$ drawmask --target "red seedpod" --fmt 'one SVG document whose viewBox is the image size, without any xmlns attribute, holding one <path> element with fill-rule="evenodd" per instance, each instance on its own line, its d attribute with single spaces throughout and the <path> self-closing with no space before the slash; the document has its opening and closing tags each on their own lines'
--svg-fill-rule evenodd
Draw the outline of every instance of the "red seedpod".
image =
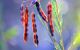
<svg viewBox="0 0 80 50">
<path fill-rule="evenodd" d="M 52 5 L 49 1 L 47 8 L 48 8 L 48 13 L 47 11 L 48 15 L 48 24 L 49 30 L 51 34 L 51 36 L 53 36 L 54 28 L 53 27 L 52 16 Z"/>
<path fill-rule="evenodd" d="M 25 10 L 23 5 L 21 10 L 22 10 L 21 14 L 22 12 L 22 18 L 21 19 L 24 29 L 24 33 L 23 37 L 24 35 L 23 39 L 24 37 L 24 42 L 26 42 L 28 38 L 28 32 L 27 34 L 28 28 L 28 16 L 29 18 L 28 13 L 28 7 L 25 8 Z"/>
<path fill-rule="evenodd" d="M 39 42 L 38 39 L 38 37 L 36 33 L 37 33 L 37 29 L 36 26 L 37 28 L 36 24 L 35 15 L 32 11 L 32 24 L 33 36 L 33 41 L 35 46 L 37 47 Z"/>
</svg>

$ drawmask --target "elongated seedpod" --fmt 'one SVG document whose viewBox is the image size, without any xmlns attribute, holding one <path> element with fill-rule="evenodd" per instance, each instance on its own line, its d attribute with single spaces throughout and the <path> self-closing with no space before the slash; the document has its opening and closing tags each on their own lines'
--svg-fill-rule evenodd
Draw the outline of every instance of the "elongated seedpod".
<svg viewBox="0 0 80 50">
<path fill-rule="evenodd" d="M 53 29 L 52 17 L 52 4 L 50 3 L 48 3 L 48 8 L 47 6 L 48 10 L 48 24 L 49 30 L 51 34 L 51 36 L 53 36 L 54 28 Z"/>
<path fill-rule="evenodd" d="M 22 16 L 21 14 L 22 18 L 21 20 L 24 28 L 24 36 L 23 34 L 24 38 L 24 42 L 26 42 L 28 38 L 28 32 L 27 34 L 28 28 L 28 16 L 29 18 L 28 13 L 28 8 L 27 6 L 25 10 L 23 6 L 22 7 L 21 11 L 22 9 Z"/>
<path fill-rule="evenodd" d="M 37 28 L 36 24 L 35 15 L 36 14 L 32 13 L 32 23 L 33 35 L 33 41 L 35 46 L 37 47 L 39 42 L 38 39 L 38 37 L 36 33 L 37 33 L 37 29 L 36 26 Z"/>
<path fill-rule="evenodd" d="M 40 9 L 40 6 L 38 2 L 36 1 L 35 3 L 37 10 L 39 14 L 42 18 L 44 21 L 48 22 L 48 21 L 47 17 L 42 9 L 41 7 Z"/>
</svg>

